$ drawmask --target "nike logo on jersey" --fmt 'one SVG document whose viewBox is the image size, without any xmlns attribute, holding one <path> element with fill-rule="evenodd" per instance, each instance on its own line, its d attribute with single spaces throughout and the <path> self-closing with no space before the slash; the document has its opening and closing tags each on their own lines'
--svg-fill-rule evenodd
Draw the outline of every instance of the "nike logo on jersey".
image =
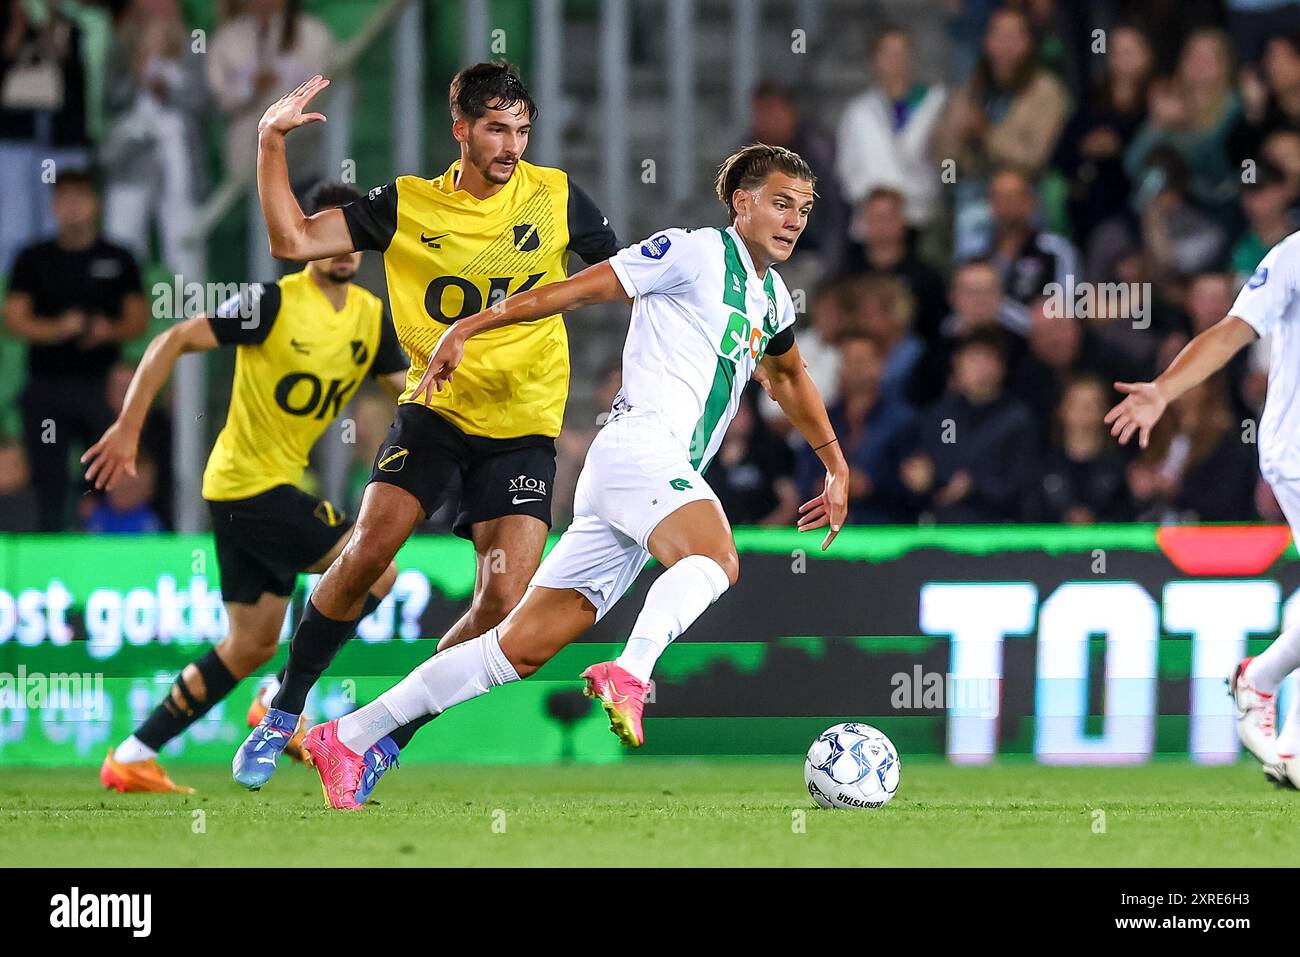
<svg viewBox="0 0 1300 957">
<path fill-rule="evenodd" d="M 429 236 L 422 231 L 420 238 L 421 242 L 432 249 L 442 249 L 441 244 L 437 241 L 446 237 L 450 233 L 445 233 Z"/>
<path fill-rule="evenodd" d="M 516 505 L 531 502 L 539 502 L 544 500 L 540 497 L 532 498 L 522 498 L 515 496 L 512 500 L 512 504 Z"/>
</svg>

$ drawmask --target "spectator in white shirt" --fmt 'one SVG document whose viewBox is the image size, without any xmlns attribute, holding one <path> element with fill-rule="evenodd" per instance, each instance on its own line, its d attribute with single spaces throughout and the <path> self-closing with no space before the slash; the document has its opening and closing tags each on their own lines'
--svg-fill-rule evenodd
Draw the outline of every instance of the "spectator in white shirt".
<svg viewBox="0 0 1300 957">
<path fill-rule="evenodd" d="M 110 127 L 98 157 L 106 175 L 105 227 L 110 237 L 128 247 L 139 262 L 148 262 L 150 227 L 157 222 L 164 261 L 169 269 L 191 279 L 202 280 L 199 258 L 187 235 L 193 227 L 204 177 L 201 125 L 207 101 L 202 61 L 181 18 L 178 0 L 133 0 L 113 37 L 105 88 Z"/>
<path fill-rule="evenodd" d="M 326 70 L 333 45 L 333 36 L 322 20 L 301 11 L 301 0 L 244 0 L 242 11 L 218 29 L 210 46 L 208 61 L 208 83 L 226 122 L 224 159 L 229 174 L 252 168 L 256 162 L 257 124 L 266 107 L 284 90 L 291 89 L 316 74 Z M 308 189 L 326 173 L 321 167 L 323 136 L 322 124 L 310 124 L 300 129 L 288 142 L 288 161 L 292 185 L 299 193 Z"/>
<path fill-rule="evenodd" d="M 846 199 L 855 205 L 874 190 L 883 187 L 895 189 L 904 196 L 908 224 L 920 229 L 934 217 L 939 205 L 939 172 L 931 155 L 930 143 L 937 123 L 942 114 L 946 95 L 943 86 L 919 83 L 913 79 L 911 38 L 904 30 L 890 29 L 880 34 L 873 44 L 872 54 L 877 83 L 850 101 L 840 123 L 836 152 L 836 173 Z"/>
</svg>

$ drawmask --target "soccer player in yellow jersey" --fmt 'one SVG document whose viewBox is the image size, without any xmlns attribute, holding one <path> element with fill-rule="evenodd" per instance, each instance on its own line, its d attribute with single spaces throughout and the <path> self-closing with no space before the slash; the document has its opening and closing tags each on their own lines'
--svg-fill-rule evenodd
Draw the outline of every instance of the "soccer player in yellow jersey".
<svg viewBox="0 0 1300 957">
<path fill-rule="evenodd" d="M 352 253 L 314 260 L 303 270 L 266 285 L 254 284 L 209 315 L 178 322 L 151 342 L 130 384 L 121 416 L 86 453 L 87 477 L 100 489 L 111 488 L 124 473 L 133 475 L 140 433 L 147 411 L 181 354 L 236 346 L 236 363 L 228 414 L 205 468 L 202 492 L 211 512 L 223 601 L 230 623 L 228 635 L 201 658 L 186 666 L 161 704 L 130 737 L 109 752 L 100 770 L 103 785 L 122 791 L 191 791 L 175 784 L 157 763 L 157 753 L 273 656 L 298 572 L 323 572 L 340 553 L 354 526 L 339 507 L 298 489 L 313 444 L 336 417 L 368 373 L 380 379 L 395 396 L 404 388 L 406 363 L 380 299 L 352 282 L 362 256 Z M 308 200 L 312 209 L 335 208 L 360 197 L 353 188 L 332 184 L 319 187 Z M 397 570 L 390 562 L 370 586 L 364 601 L 370 611 L 392 586 Z"/>
<path fill-rule="evenodd" d="M 437 509 L 458 484 L 462 488 L 454 533 L 472 540 L 477 554 L 477 580 L 470 609 L 440 640 L 439 649 L 467 639 L 499 624 L 519 600 L 539 564 L 548 531 L 556 450 L 568 390 L 569 364 L 566 331 L 559 313 L 472 339 L 453 381 L 440 394 L 416 395 L 427 358 L 453 323 L 519 292 L 566 279 L 569 251 L 591 264 L 603 262 L 619 248 L 613 231 L 590 199 L 562 171 L 522 161 L 536 109 L 524 85 L 507 64 L 481 63 L 458 72 L 449 89 L 452 130 L 461 158 L 432 180 L 409 174 L 372 190 L 362 202 L 306 217 L 292 194 L 285 159 L 285 134 L 324 116 L 306 111 L 311 99 L 330 82 L 317 75 L 268 108 L 259 125 L 258 186 L 273 255 L 302 261 L 362 249 L 382 250 L 397 335 L 413 363 L 392 429 L 379 450 L 352 540 L 318 583 L 293 639 L 285 679 L 267 716 L 242 747 L 236 765 L 267 756 L 265 742 L 283 743 L 282 730 L 296 722 L 319 667 L 351 636 L 365 596 L 414 528 Z M 392 739 L 385 738 L 366 759 L 374 777 L 383 772 L 420 723 L 413 723 Z M 255 787 L 264 779 L 235 773 L 238 781 Z"/>
</svg>

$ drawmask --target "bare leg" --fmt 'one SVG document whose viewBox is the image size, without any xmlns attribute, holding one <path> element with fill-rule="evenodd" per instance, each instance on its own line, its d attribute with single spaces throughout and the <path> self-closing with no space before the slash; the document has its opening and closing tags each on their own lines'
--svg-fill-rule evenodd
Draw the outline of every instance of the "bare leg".
<svg viewBox="0 0 1300 957">
<path fill-rule="evenodd" d="M 311 603 L 325 616 L 336 621 L 351 621 L 360 614 L 366 595 L 389 569 L 397 552 L 424 516 L 423 509 L 413 495 L 395 486 L 374 482 L 367 486 L 357 523 L 338 557 L 332 561 L 312 593 Z"/>
<path fill-rule="evenodd" d="M 474 524 L 471 529 L 476 552 L 477 569 L 474 596 L 470 607 L 437 644 L 437 650 L 441 651 L 482 634 L 499 624 L 519 602 L 539 564 L 546 539 L 547 527 L 540 519 L 525 515 L 511 515 Z M 426 714 L 400 727 L 390 737 L 399 749 L 405 748 L 417 731 L 437 715 Z"/>
<path fill-rule="evenodd" d="M 596 610 L 588 599 L 575 590 L 534 586 L 529 588 L 523 600 L 498 629 L 501 650 L 521 679 L 533 674 L 559 651 L 592 627 L 596 620 Z"/>
<path fill-rule="evenodd" d="M 339 720 L 338 737 L 345 747 L 359 754 L 397 729 L 487 692 L 493 686 L 528 677 L 596 622 L 596 609 L 588 599 L 574 589 L 533 585 L 499 626 L 438 653 L 372 703 Z M 722 583 L 710 585 L 718 594 L 736 579 L 738 563 L 726 518 L 714 501 L 688 503 L 664 520 L 649 539 L 651 547 L 670 569 L 661 579 L 695 558 L 711 564 Z M 712 591 L 704 606 L 717 595 Z"/>
<path fill-rule="evenodd" d="M 451 707 L 487 692 L 492 687 L 530 675 L 556 652 L 587 630 L 595 622 L 596 610 L 589 601 L 574 590 L 530 586 L 523 600 L 498 627 L 441 651 L 371 703 L 339 719 L 337 726 L 338 741 L 357 754 L 362 754 L 381 739 L 427 715 L 437 715 Z"/>
<path fill-rule="evenodd" d="M 476 552 L 477 574 L 471 607 L 443 636 L 437 646 L 438 652 L 476 636 L 501 623 L 520 601 L 539 565 L 547 534 L 545 523 L 529 515 L 511 515 L 473 525 L 471 529 Z"/>
</svg>

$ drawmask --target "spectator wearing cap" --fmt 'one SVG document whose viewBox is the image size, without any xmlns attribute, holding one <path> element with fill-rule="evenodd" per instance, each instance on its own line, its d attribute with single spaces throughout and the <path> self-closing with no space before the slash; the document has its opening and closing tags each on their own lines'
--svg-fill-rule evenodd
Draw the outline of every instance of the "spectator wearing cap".
<svg viewBox="0 0 1300 957">
<path fill-rule="evenodd" d="M 961 338 L 953 355 L 951 384 L 944 395 L 921 414 L 917 431 L 918 450 L 904 461 L 899 474 L 917 509 L 941 523 L 997 523 L 1020 521 L 1027 491 L 1033 486 L 1036 459 L 1035 422 L 1029 409 L 1005 391 L 1007 333 L 988 326 Z"/>
<path fill-rule="evenodd" d="M 1268 44 L 1279 35 L 1295 35 L 1300 33 L 1300 5 L 1293 0 L 1225 0 L 1228 27 L 1237 56 L 1241 62 L 1249 64 L 1257 60 L 1262 52 L 1266 61 L 1268 54 Z"/>
<path fill-rule="evenodd" d="M 940 180 L 931 149 L 935 130 L 942 115 L 947 93 L 943 87 L 918 81 L 913 74 L 913 41 L 905 29 L 887 28 L 875 34 L 870 47 L 876 83 L 848 102 L 838 129 L 835 172 L 847 200 L 856 206 L 880 189 L 894 190 L 903 200 L 905 223 L 918 230 L 932 222 L 939 208 Z"/>
</svg>

